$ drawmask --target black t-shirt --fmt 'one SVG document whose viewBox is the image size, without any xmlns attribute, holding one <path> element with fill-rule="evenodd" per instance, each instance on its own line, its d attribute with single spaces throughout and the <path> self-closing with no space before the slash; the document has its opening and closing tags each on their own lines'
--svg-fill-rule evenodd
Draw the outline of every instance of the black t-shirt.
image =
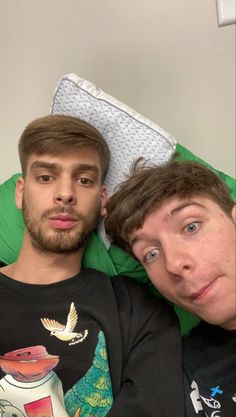
<svg viewBox="0 0 236 417">
<path fill-rule="evenodd" d="M 145 290 L 130 279 L 119 277 L 110 278 L 99 272 L 92 270 L 82 270 L 79 274 L 62 282 L 48 285 L 31 285 L 15 281 L 0 273 L 0 409 L 5 412 L 20 413 L 25 417 L 40 415 L 55 417 L 79 416 L 116 417 L 183 417 L 184 413 L 180 336 L 176 318 L 167 304 L 147 294 Z"/>
<path fill-rule="evenodd" d="M 212 417 L 236 417 L 236 331 L 228 331 L 216 326 L 215 326 L 203 322 L 193 330 L 190 335 L 185 338 L 183 344 L 183 355 L 185 375 L 186 389 L 187 417 L 205 416 Z"/>
</svg>

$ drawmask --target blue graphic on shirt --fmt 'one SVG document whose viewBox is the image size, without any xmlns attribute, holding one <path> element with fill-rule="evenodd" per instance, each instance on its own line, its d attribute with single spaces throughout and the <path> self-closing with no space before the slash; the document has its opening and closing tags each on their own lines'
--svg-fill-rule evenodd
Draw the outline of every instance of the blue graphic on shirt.
<svg viewBox="0 0 236 417">
<path fill-rule="evenodd" d="M 220 386 L 217 386 L 212 388 L 211 389 L 212 392 L 211 397 L 213 397 L 217 394 L 221 394 L 222 396 L 223 392 L 220 388 Z"/>
</svg>

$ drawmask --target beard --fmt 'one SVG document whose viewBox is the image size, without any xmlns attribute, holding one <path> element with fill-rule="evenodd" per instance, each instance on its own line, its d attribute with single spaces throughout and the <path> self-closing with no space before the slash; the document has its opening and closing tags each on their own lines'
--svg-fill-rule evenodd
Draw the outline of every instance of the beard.
<svg viewBox="0 0 236 417">
<path fill-rule="evenodd" d="M 42 214 L 40 218 L 36 219 L 33 211 L 23 198 L 22 210 L 25 226 L 30 234 L 32 245 L 38 250 L 42 252 L 62 254 L 69 253 L 73 253 L 84 247 L 92 233 L 100 222 L 100 212 L 101 204 L 97 204 L 94 210 L 94 216 L 89 221 L 80 213 L 69 207 L 59 207 L 47 211 Z M 58 214 L 66 214 L 75 216 L 78 221 L 78 225 L 71 229 L 64 230 L 58 229 L 50 230 L 46 225 L 44 228 L 44 220 L 53 215 Z"/>
</svg>

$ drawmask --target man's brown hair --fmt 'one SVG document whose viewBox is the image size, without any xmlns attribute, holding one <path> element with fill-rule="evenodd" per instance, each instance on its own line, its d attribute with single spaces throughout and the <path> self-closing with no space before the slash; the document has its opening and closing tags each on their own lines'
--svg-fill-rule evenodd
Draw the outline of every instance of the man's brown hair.
<svg viewBox="0 0 236 417">
<path fill-rule="evenodd" d="M 31 154 L 35 154 L 40 155 L 47 154 L 56 156 L 75 151 L 84 148 L 93 148 L 98 154 L 100 159 L 102 171 L 102 180 L 105 176 L 109 165 L 110 154 L 108 146 L 105 140 L 98 130 L 90 124 L 75 117 L 60 115 L 50 115 L 36 119 L 31 122 L 24 130 L 20 138 L 19 145 L 19 154 L 23 175 L 25 175 L 28 160 Z"/>
<path fill-rule="evenodd" d="M 106 232 L 112 243 L 130 252 L 129 237 L 132 231 L 142 227 L 145 217 L 161 204 L 167 199 L 173 196 L 177 196 L 180 198 L 186 198 L 194 196 L 203 196 L 208 198 L 218 204 L 227 215 L 231 217 L 231 212 L 234 204 L 226 185 L 216 174 L 204 166 L 194 161 L 171 161 L 163 165 L 147 167 L 140 159 L 132 167 L 130 176 L 122 183 L 117 191 L 110 199 L 108 203 L 105 225 Z"/>
</svg>

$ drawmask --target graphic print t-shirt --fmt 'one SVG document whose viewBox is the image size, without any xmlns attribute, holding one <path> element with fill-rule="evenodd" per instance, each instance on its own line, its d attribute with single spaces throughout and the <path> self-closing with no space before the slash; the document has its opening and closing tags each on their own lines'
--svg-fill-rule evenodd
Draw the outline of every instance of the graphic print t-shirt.
<svg viewBox="0 0 236 417">
<path fill-rule="evenodd" d="M 78 275 L 63 282 L 49 285 L 31 285 L 20 283 L 0 274 L 0 296 L 2 301 L 0 305 L 0 314 L 2 318 L 0 324 L 0 410 L 7 414 L 28 417 L 43 417 L 93 416 L 104 417 L 108 412 L 112 404 L 113 399 L 105 331 L 100 323 L 100 319 L 96 317 L 96 306 L 93 300 L 96 290 L 96 299 L 101 296 L 94 286 L 95 280 L 90 277 L 95 271 L 82 272 Z M 112 314 L 103 305 L 102 310 L 105 315 Z M 91 310 L 91 306 L 95 306 L 95 315 Z M 102 280 L 98 283 L 102 289 Z M 95 279 L 99 280 L 98 273 Z"/>
<path fill-rule="evenodd" d="M 236 331 L 227 331 L 217 326 L 213 326 L 203 322 L 193 330 L 189 336 L 184 340 L 183 349 L 183 354 L 186 384 L 187 417 L 236 417 Z"/>
</svg>

